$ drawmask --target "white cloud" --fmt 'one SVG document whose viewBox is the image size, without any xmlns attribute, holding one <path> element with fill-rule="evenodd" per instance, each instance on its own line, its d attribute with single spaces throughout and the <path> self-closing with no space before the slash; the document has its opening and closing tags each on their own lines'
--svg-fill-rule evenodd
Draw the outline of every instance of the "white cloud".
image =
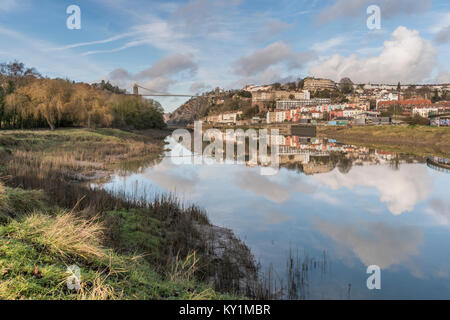
<svg viewBox="0 0 450 320">
<path fill-rule="evenodd" d="M 350 77 L 354 82 L 365 83 L 371 82 L 392 83 L 396 83 L 399 81 L 409 83 L 415 83 L 420 82 L 429 77 L 436 65 L 437 51 L 430 42 L 420 37 L 419 32 L 415 30 L 410 30 L 400 25 L 392 34 L 390 40 L 384 42 L 383 49 L 379 56 L 361 58 L 354 54 L 347 57 L 337 54 L 327 59 L 318 65 L 311 67 L 309 73 L 314 76 L 330 78 L 337 81 L 344 77 Z"/>
<path fill-rule="evenodd" d="M 233 81 L 227 88 L 231 89 L 236 88 L 241 88 L 245 86 L 250 84 L 259 85 L 275 83 L 286 83 L 294 80 L 293 76 L 283 76 L 280 67 L 274 68 L 269 68 L 264 71 L 257 74 L 258 75 L 248 77 L 244 77 L 236 81 Z"/>
<path fill-rule="evenodd" d="M 175 85 L 176 81 L 170 78 L 161 76 L 163 77 L 157 77 L 150 80 L 146 81 L 142 84 L 142 86 L 153 91 L 157 93 L 166 93 L 171 85 Z"/>
<path fill-rule="evenodd" d="M 450 40 L 450 25 L 447 26 L 443 28 L 436 34 L 435 39 L 436 42 L 441 44 L 448 43 Z"/>
<path fill-rule="evenodd" d="M 332 38 L 322 42 L 319 42 L 313 45 L 312 48 L 314 50 L 319 52 L 326 51 L 327 51 L 335 47 L 340 45 L 346 40 L 345 37 L 341 36 L 337 36 L 337 37 Z"/>
<path fill-rule="evenodd" d="M 311 60 L 315 55 L 315 53 L 311 51 L 307 51 L 296 53 L 293 51 L 291 46 L 281 41 L 270 44 L 265 48 L 254 51 L 252 54 L 241 58 L 234 62 L 234 74 L 240 75 L 248 77 L 257 75 L 257 74 L 268 70 L 271 66 L 283 63 L 290 69 L 299 69 L 307 62 Z"/>
<path fill-rule="evenodd" d="M 170 77 L 187 71 L 190 75 L 194 75 L 196 73 L 198 66 L 193 60 L 193 56 L 188 54 L 185 55 L 181 54 L 173 54 L 161 59 L 148 68 L 134 75 L 122 68 L 115 69 L 106 77 L 115 84 L 124 87 L 129 87 L 132 81 L 146 81 L 140 84 L 144 86 L 144 87 L 160 93 L 166 92 L 170 86 L 176 83 L 176 81 Z"/>
<path fill-rule="evenodd" d="M 373 0 L 337 0 L 334 5 L 325 9 L 319 16 L 320 22 L 324 23 L 336 19 L 348 17 L 358 17 L 366 14 L 366 8 L 370 5 L 374 4 Z M 400 14 L 411 14 L 422 13 L 431 7 L 432 0 L 417 0 L 413 1 L 409 0 L 381 0 L 376 3 L 380 6 L 382 19 L 389 19 Z"/>
<path fill-rule="evenodd" d="M 256 35 L 252 36 L 254 37 L 252 38 L 258 42 L 265 42 L 272 39 L 281 33 L 290 29 L 293 27 L 291 24 L 278 20 L 274 19 L 270 19 L 263 28 L 262 30 L 258 30 Z"/>
<path fill-rule="evenodd" d="M 450 74 L 448 71 L 440 69 L 438 74 L 436 78 L 432 81 L 433 83 L 444 84 L 449 84 L 450 82 Z"/>
<path fill-rule="evenodd" d="M 265 70 L 272 65 L 277 64 L 288 59 L 292 56 L 292 47 L 281 41 L 280 42 L 276 42 L 262 49 L 254 51 L 251 55 L 238 59 L 235 63 L 234 72 L 239 75 L 250 76 L 254 75 Z"/>
<path fill-rule="evenodd" d="M 450 25 L 450 12 L 445 12 L 447 13 L 438 13 L 434 19 L 432 20 L 436 22 L 430 27 L 428 31 L 431 33 L 437 33 L 446 27 Z"/>
<path fill-rule="evenodd" d="M 29 66 L 35 67 L 40 73 L 53 77 L 67 77 L 79 81 L 92 81 L 92 79 L 98 79 L 98 74 L 104 74 L 104 70 L 99 65 L 99 63 L 95 63 L 85 57 L 81 57 L 69 50 L 63 53 L 48 52 L 48 48 L 52 48 L 56 47 L 54 43 L 41 40 L 34 37 L 29 37 L 12 29 L 4 27 L 0 25 L 0 35 L 2 43 L 7 43 L 7 53 L 3 54 L 9 59 L 16 59 L 24 63 Z"/>
<path fill-rule="evenodd" d="M 133 26 L 129 32 L 102 40 L 81 43 L 77 43 L 58 48 L 55 50 L 60 50 L 108 43 L 123 39 L 130 38 L 127 42 L 115 48 L 109 49 L 91 50 L 83 53 L 85 56 L 97 54 L 112 53 L 121 51 L 138 46 L 147 45 L 171 52 L 193 53 L 197 51 L 191 46 L 187 40 L 189 36 L 186 32 L 175 30 L 174 26 L 170 24 L 166 21 L 155 16 L 149 17 L 150 23 L 142 24 Z"/>
<path fill-rule="evenodd" d="M 193 74 L 197 71 L 198 66 L 193 60 L 193 56 L 189 54 L 173 54 L 160 60 L 151 66 L 151 67 L 140 72 L 134 77 L 137 79 L 145 79 L 163 76 L 172 75 L 183 71 L 187 71 Z"/>
<path fill-rule="evenodd" d="M 110 37 L 106 39 L 93 41 L 77 43 L 64 46 L 55 48 L 49 49 L 49 51 L 54 51 L 71 49 L 81 47 L 108 43 L 123 39 L 132 36 L 136 34 L 136 32 L 130 32 L 132 33 L 127 33 L 114 36 Z"/>
<path fill-rule="evenodd" d="M 187 4 L 177 9 L 169 19 L 172 24 L 189 32 L 194 33 L 217 32 L 220 28 L 221 23 L 229 12 L 229 10 L 235 7 L 241 3 L 241 0 L 194 0 L 187 3 Z"/>
<path fill-rule="evenodd" d="M 199 93 L 203 91 L 205 91 L 211 89 L 211 86 L 208 85 L 203 82 L 196 82 L 192 84 L 190 88 L 192 92 Z"/>
</svg>

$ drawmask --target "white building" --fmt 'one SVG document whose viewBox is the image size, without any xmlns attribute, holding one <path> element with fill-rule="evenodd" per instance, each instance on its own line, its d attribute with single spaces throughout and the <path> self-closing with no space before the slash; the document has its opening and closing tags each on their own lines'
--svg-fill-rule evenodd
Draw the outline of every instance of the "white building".
<svg viewBox="0 0 450 320">
<path fill-rule="evenodd" d="M 348 109 L 343 111 L 343 116 L 346 117 L 355 117 L 355 116 L 364 112 L 364 110 L 350 109 Z"/>
<path fill-rule="evenodd" d="M 397 94 L 391 93 L 387 94 L 384 92 L 379 96 L 376 101 L 376 106 L 378 110 L 378 106 L 379 102 L 386 101 L 398 101 L 399 99 L 399 95 Z"/>
<path fill-rule="evenodd" d="M 276 123 L 280 123 L 285 121 L 286 119 L 286 112 L 282 111 L 277 111 L 276 113 L 275 120 L 276 118 Z"/>
<path fill-rule="evenodd" d="M 421 116 L 422 117 L 427 118 L 430 114 L 431 113 L 436 113 L 438 112 L 438 108 L 415 108 L 413 109 L 412 110 L 412 116 L 416 115 L 417 114 Z"/>
</svg>

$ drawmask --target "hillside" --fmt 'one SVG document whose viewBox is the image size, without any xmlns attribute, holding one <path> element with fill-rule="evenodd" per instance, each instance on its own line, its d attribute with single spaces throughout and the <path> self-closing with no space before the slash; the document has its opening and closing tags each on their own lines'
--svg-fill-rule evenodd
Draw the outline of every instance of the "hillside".
<svg viewBox="0 0 450 320">
<path fill-rule="evenodd" d="M 204 117 L 230 111 L 242 111 L 245 113 L 250 114 L 252 110 L 251 99 L 251 93 L 243 90 L 234 90 L 222 92 L 216 90 L 191 99 L 176 110 L 169 116 L 168 124 L 184 125 L 200 119 Z"/>
<path fill-rule="evenodd" d="M 303 79 L 297 81 L 283 84 L 277 83 L 261 86 L 248 86 L 241 90 L 232 90 L 224 91 L 217 88 L 213 91 L 205 93 L 201 96 L 191 99 L 176 110 L 169 116 L 168 124 L 183 125 L 208 116 L 216 115 L 227 112 L 239 111 L 243 112 L 241 120 L 250 119 L 255 116 L 265 117 L 267 110 L 273 109 L 275 105 L 274 101 L 281 99 L 291 99 L 298 94 L 303 94 Z M 342 93 L 338 90 L 317 90 L 311 93 L 311 97 L 321 98 L 322 97 L 331 97 L 337 101 L 341 101 L 344 97 Z M 260 92 L 255 93 L 255 87 L 257 91 L 268 92 L 274 96 L 272 100 L 267 98 L 265 102 L 261 102 L 256 105 L 252 103 L 253 94 L 260 95 Z"/>
<path fill-rule="evenodd" d="M 54 129 L 64 127 L 83 127 L 87 128 L 108 127 L 131 129 L 140 129 L 163 128 L 165 124 L 163 118 L 163 109 L 158 102 L 131 95 L 126 95 L 123 90 L 104 82 L 97 84 L 76 83 L 65 79 L 51 79 L 42 77 L 36 70 L 27 68 L 21 63 L 14 62 L 0 64 L 0 129 L 24 129 L 47 128 Z"/>
</svg>

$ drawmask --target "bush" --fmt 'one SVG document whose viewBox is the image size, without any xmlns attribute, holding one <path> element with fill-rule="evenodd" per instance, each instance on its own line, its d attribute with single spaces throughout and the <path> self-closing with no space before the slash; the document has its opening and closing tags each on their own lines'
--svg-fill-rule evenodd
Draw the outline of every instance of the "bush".
<svg viewBox="0 0 450 320">
<path fill-rule="evenodd" d="M 425 118 L 417 114 L 413 115 L 415 116 L 409 118 L 407 121 L 410 125 L 430 125 L 430 120 L 427 118 Z"/>
<path fill-rule="evenodd" d="M 161 106 L 158 102 L 151 100 L 147 100 L 132 96 L 121 96 L 115 104 L 114 109 L 114 127 L 132 127 L 136 129 L 147 129 L 156 128 L 160 129 L 165 127 L 165 123 L 163 117 L 163 110 Z"/>
</svg>

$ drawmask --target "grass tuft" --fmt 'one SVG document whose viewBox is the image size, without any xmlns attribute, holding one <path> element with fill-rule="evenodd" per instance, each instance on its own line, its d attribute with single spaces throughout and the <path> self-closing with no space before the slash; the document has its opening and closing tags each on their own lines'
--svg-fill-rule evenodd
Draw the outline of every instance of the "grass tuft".
<svg viewBox="0 0 450 320">
<path fill-rule="evenodd" d="M 101 224 L 94 219 L 83 219 L 74 215 L 73 213 L 66 213 L 64 212 L 54 217 L 36 213 L 30 215 L 21 222 L 14 222 L 10 225 L 16 238 L 30 241 L 34 244 L 40 246 L 46 250 L 51 254 L 55 254 L 64 257 L 72 256 L 81 258 L 86 260 L 93 259 L 105 259 L 105 253 L 101 245 L 103 228 Z"/>
<path fill-rule="evenodd" d="M 175 260 L 171 265 L 167 273 L 168 280 L 175 282 L 185 281 L 189 281 L 193 280 L 195 275 L 199 268 L 198 265 L 200 260 L 197 256 L 195 251 L 186 256 L 183 260 L 177 253 Z"/>
</svg>

